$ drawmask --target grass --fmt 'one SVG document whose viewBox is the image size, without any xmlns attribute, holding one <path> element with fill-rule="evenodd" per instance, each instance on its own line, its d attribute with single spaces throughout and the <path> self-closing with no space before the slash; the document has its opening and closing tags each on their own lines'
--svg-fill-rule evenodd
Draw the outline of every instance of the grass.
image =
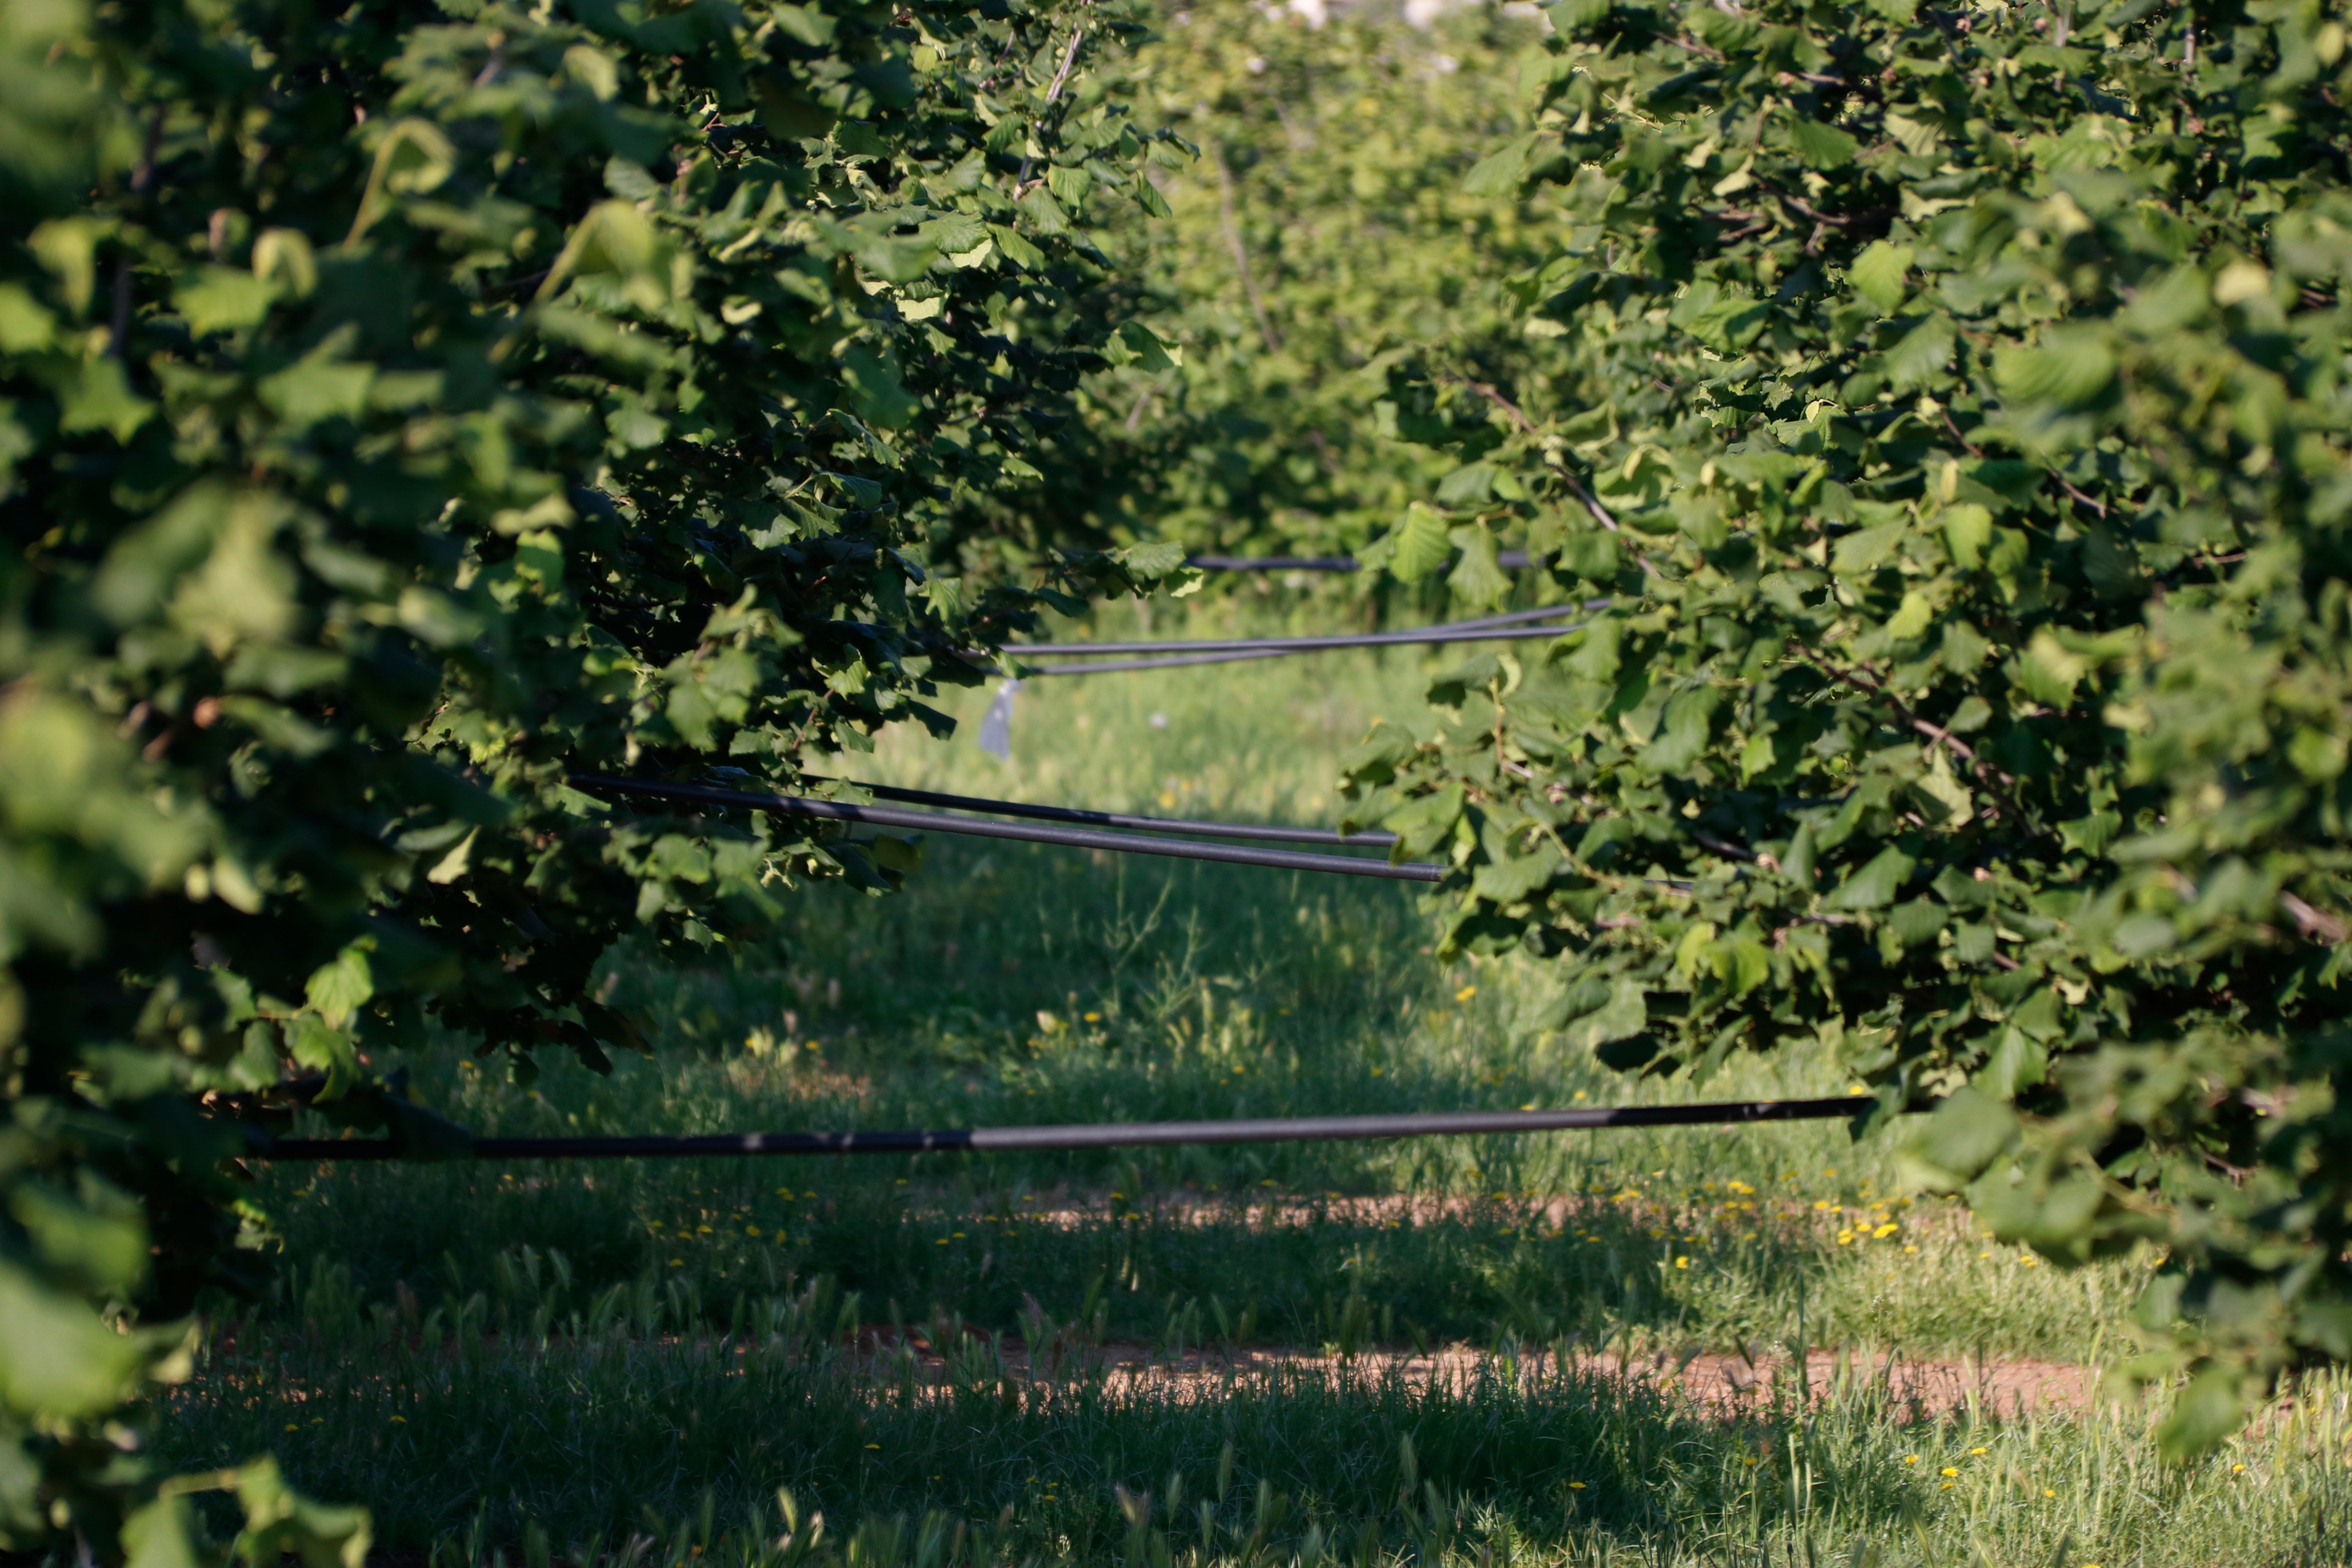
<svg viewBox="0 0 2352 1568">
<path fill-rule="evenodd" d="M 163 1458 L 193 1468 L 275 1447 L 312 1494 L 369 1503 L 386 1545 L 445 1561 L 856 1559 L 859 1563 L 1437 1562 L 1701 1563 L 2273 1563 L 2341 1561 L 2352 1545 L 2345 1384 L 2321 1380 L 2220 1460 L 2167 1471 L 2136 1407 L 2021 1420 L 1979 1409 L 1927 1415 L 1853 1372 L 1808 1411 L 1784 1390 L 1733 1418 L 1601 1373 L 1576 1352 L 1786 1353 L 1803 1344 L 1897 1356 L 2102 1360 L 2112 1353 L 2146 1260 L 2062 1271 L 1977 1237 L 1959 1210 L 1897 1189 L 1892 1136 L 1811 1125 L 1060 1154 L 271 1170 L 256 1195 L 278 1218 L 288 1257 L 273 1296 L 230 1323 L 165 1426 Z M 498 1132 L 991 1124 L 1828 1093 L 1843 1087 L 1827 1060 L 1743 1061 L 1706 1083 L 1634 1083 L 1526 1041 L 1515 1020 L 1534 978 L 1511 963 L 1440 964 L 1412 891 L 1390 884 L 935 838 L 909 889 L 887 900 L 811 888 L 780 945 L 683 973 L 616 962 L 610 995 L 654 1024 L 660 1048 L 602 1078 L 552 1060 L 527 1082 L 450 1048 L 408 1063 L 426 1101 Z M 1328 823 L 1336 759 L 1378 715 L 1420 716 L 1419 688 L 1445 657 L 1389 651 L 1030 685 L 1017 697 L 1013 762 L 900 734 L 835 771 L 875 780 L 1131 810 Z M 1178 1386 L 1079 1376 L 1039 1385 L 993 1347 L 1050 1338 L 1129 1342 L 1165 1359 L 1211 1344 L 1343 1357 Z M 1480 1352 L 1482 1372 L 1458 1385 L 1381 1375 L 1388 1352 Z M 874 1325 L 923 1327 L 951 1364 L 853 1352 Z M 1187 635 L 1269 621 L 1265 604 L 1195 610 Z M 971 732 L 989 692 L 958 704 Z"/>
</svg>

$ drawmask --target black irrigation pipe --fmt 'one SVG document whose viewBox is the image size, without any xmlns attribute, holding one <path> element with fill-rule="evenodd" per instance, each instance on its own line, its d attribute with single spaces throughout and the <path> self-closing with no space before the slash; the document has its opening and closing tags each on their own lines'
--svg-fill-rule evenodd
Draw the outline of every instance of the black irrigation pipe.
<svg viewBox="0 0 2352 1568">
<path fill-rule="evenodd" d="M 1217 652 L 1283 652 L 1399 642 L 1438 642 L 1487 640 L 1493 629 L 1537 620 L 1551 620 L 1579 611 L 1604 608 L 1612 601 L 1601 597 L 1580 605 L 1563 605 L 1384 632 L 1286 637 L 1006 644 L 1002 651 L 1013 656 L 1082 657 Z M 1544 627 L 1513 635 L 1543 635 L 1556 628 Z"/>
<path fill-rule="evenodd" d="M 1868 1096 L 1823 1099 L 1500 1111 L 1425 1112 L 1383 1115 L 859 1131 L 473 1139 L 470 1149 L 475 1159 L 669 1157 L 877 1153 L 1035 1152 L 1192 1144 L 1223 1144 L 1521 1133 L 1590 1129 L 1744 1124 L 1856 1117 L 1878 1103 Z M 383 1139 L 278 1139 L 255 1148 L 252 1158 L 293 1160 L 393 1160 L 407 1157 L 399 1145 Z"/>
<path fill-rule="evenodd" d="M 1231 650 L 1194 653 L 1178 657 L 1135 659 L 1109 659 L 1047 665 L 1030 665 L 1026 659 L 1016 658 L 1021 679 L 1088 675 L 1254 660 L 1331 649 L 1383 646 L 1504 641 L 1559 637 L 1581 628 L 1582 623 L 1529 628 L 1514 626 L 1434 635 L 1423 632 L 1370 634 L 1290 639 L 1263 639 L 1257 646 L 1237 646 Z M 1024 651 L 1018 644 L 1003 650 L 1015 657 Z"/>
<path fill-rule="evenodd" d="M 1394 864 L 1382 860 L 1281 850 L 1249 848 L 1076 828 L 1038 827 L 892 808 L 733 791 L 701 785 L 656 783 L 594 774 L 567 774 L 567 784 L 586 793 L 638 795 L 715 806 L 869 824 L 876 826 L 1052 844 L 1115 852 L 1421 882 L 1441 881 L 1447 869 L 1443 866 L 1415 862 Z"/>
<path fill-rule="evenodd" d="M 1306 557 L 1249 557 L 1206 554 L 1187 557 L 1186 564 L 1203 571 L 1305 571 L 1346 573 L 1360 570 L 1360 563 L 1349 556 Z M 1508 550 L 1498 552 L 1497 564 L 1506 568 L 1523 568 L 1532 563 L 1528 551 Z"/>
<path fill-rule="evenodd" d="M 1025 664 L 1032 654 L 1064 658 L 1133 654 L 1279 654 L 1371 647 L 1427 645 L 1559 637 L 1579 628 L 1582 623 L 1535 626 L 1515 626 L 1455 627 L 1437 626 L 1383 632 L 1273 638 L 1191 639 L 1170 642 L 1033 645 L 1007 644 L 1002 652 Z M 1549 613 L 1571 614 L 1568 606 Z"/>
<path fill-rule="evenodd" d="M 851 781 L 856 785 L 880 799 L 988 813 L 1002 816 L 1172 834 L 1258 841 L 1313 843 L 1388 848 L 1395 845 L 1396 836 L 1376 830 L 1346 835 L 1337 830 L 1168 818 L 1019 803 Z"/>
</svg>

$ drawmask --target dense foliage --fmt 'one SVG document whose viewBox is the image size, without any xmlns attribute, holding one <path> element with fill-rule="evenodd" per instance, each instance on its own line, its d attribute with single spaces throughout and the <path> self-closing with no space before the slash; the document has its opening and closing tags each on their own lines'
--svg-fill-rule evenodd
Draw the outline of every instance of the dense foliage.
<svg viewBox="0 0 2352 1568">
<path fill-rule="evenodd" d="M 1884 1111 L 1943 1098 L 1914 1146 L 1921 1180 L 1961 1189 L 1998 1234 L 2074 1261 L 2154 1238 L 2169 1255 L 2138 1313 L 2155 1345 L 2138 1374 L 2191 1373 L 2166 1430 L 2184 1453 L 2217 1440 L 2283 1367 L 2352 1354 L 2352 1063 L 2340 987 L 2352 901 L 2343 846 L 2352 619 L 2352 391 L 2345 377 L 2352 262 L 2352 72 L 2342 6 L 2310 2 L 1948 6 L 1557 1 L 1549 52 L 1525 73 L 1532 128 L 1492 150 L 1476 181 L 1543 185 L 1562 204 L 1552 258 L 1514 278 L 1529 339 L 1507 381 L 1427 375 L 1403 399 L 1416 432 L 1460 457 L 1446 495 L 1390 535 L 1393 563 L 1424 573 L 1446 560 L 1449 528 L 1480 521 L 1559 552 L 1560 575 L 1615 595 L 1608 615 L 1543 656 L 1480 655 L 1433 689 L 1448 723 L 1431 743 L 1379 734 L 1351 762 L 1359 815 L 1402 830 L 1405 854 L 1450 857 L 1448 942 L 1559 955 L 1559 989 L 1530 1025 L 1628 1068 L 1706 1069 L 1731 1053 L 1824 1041 L 1876 1089 Z"/>
<path fill-rule="evenodd" d="M 952 650 L 1001 640 L 1043 593 L 1133 585 L 1169 557 L 1059 552 L 1022 521 L 1039 434 L 1066 421 L 1078 377 L 1157 346 L 1118 313 L 1093 226 L 1152 195 L 1142 171 L 1183 151 L 1137 131 L 1089 65 L 1135 29 L 1117 6 L 971 5 L 359 4 L 331 16 L 290 0 L 165 0 L 106 6 L 39 0 L 0 11 L 0 1034 L 11 1120 L 0 1135 L 0 1546 L 79 1537 L 87 1551 L 178 1564 L 194 1550 L 185 1498 L 155 1496 L 129 1415 L 148 1383 L 185 1372 L 190 1332 L 174 1323 L 209 1286 L 243 1284 L 266 1226 L 223 1173 L 242 1135 L 229 1116 L 300 1098 L 429 1152 L 446 1130 L 369 1065 L 432 1020 L 496 1047 L 602 1053 L 635 1037 L 589 989 L 597 957 L 625 931 L 690 950 L 760 927 L 796 879 L 842 874 L 877 887 L 911 863 L 905 845 L 857 849 L 785 823 L 649 816 L 571 791 L 565 772 L 728 768 L 789 784 L 803 748 L 852 749 L 947 681 L 978 679 Z M 362 1551 L 362 1522 L 290 1501 L 266 1464 L 243 1472 L 248 1557 Z"/>
<path fill-rule="evenodd" d="M 1289 10 L 1222 5 L 1174 11 L 1139 58 L 1138 110 L 1201 149 L 1198 160 L 1158 177 L 1171 215 L 1162 223 L 1122 227 L 1118 254 L 1146 320 L 1181 353 L 1181 364 L 1133 364 L 1097 384 L 1090 417 L 1113 484 L 1076 492 L 1104 525 L 1234 554 L 1345 553 L 1361 547 L 1454 466 L 1441 454 L 1398 439 L 1390 372 L 1429 356 L 1472 368 L 1511 357 L 1522 328 L 1504 278 L 1549 258 L 1548 203 L 1524 209 L 1465 185 L 1475 162 L 1516 123 L 1507 81 L 1536 26 L 1480 5 L 1420 30 L 1382 6 L 1340 9 L 1318 25 Z"/>
</svg>

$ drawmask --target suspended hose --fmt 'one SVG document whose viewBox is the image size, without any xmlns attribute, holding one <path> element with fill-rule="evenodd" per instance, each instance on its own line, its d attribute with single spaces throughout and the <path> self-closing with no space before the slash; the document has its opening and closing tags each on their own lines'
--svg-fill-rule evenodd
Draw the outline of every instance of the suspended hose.
<svg viewBox="0 0 2352 1568">
<path fill-rule="evenodd" d="M 1878 1104 L 1874 1099 L 1856 1096 L 1823 1099 L 1528 1110 L 1426 1112 L 1379 1115 L 864 1131 L 473 1139 L 470 1152 L 476 1159 L 666 1157 L 878 1153 L 1039 1152 L 1188 1144 L 1219 1144 L 1504 1134 L 1591 1129 L 1757 1123 L 1857 1117 Z M 387 1139 L 276 1139 L 254 1149 L 254 1158 L 296 1160 L 388 1160 L 419 1156 Z"/>
</svg>

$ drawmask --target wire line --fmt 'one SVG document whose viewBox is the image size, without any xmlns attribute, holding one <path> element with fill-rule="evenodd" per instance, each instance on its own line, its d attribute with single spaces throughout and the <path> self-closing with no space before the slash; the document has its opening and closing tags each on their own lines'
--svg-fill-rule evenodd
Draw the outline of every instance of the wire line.
<svg viewBox="0 0 2352 1568">
<path fill-rule="evenodd" d="M 1494 1135 L 1591 1129 L 1743 1124 L 1858 1117 L 1879 1103 L 1868 1096 L 1822 1099 L 1498 1111 L 1420 1112 L 1380 1115 L 828 1132 L 795 1132 L 472 1139 L 475 1159 L 677 1157 L 744 1155 L 1038 1152 L 1170 1145 L 1366 1140 L 1424 1136 Z M 295 1160 L 391 1160 L 418 1156 L 389 1139 L 275 1139 L 253 1149 L 252 1158 Z"/>
<path fill-rule="evenodd" d="M 745 808 L 783 815 L 1188 859 L 1417 882 L 1442 881 L 1447 868 L 1429 863 L 1388 861 L 1280 850 L 1249 848 L 1076 828 L 1036 827 L 923 812 L 728 790 L 701 785 L 650 782 L 589 773 L 567 774 L 567 784 L 586 793 L 635 795 L 730 808 Z"/>
<path fill-rule="evenodd" d="M 1483 640 L 1487 629 L 1607 607 L 1612 601 L 1601 597 L 1579 605 L 1562 605 L 1382 632 L 1287 637 L 1200 638 L 1117 642 L 1070 642 L 1005 644 L 1002 652 L 1021 656 L 1038 654 L 1066 657 L 1233 651 L 1280 651 L 1419 641 Z M 1539 628 L 1526 635 L 1539 635 L 1551 628 Z"/>
<path fill-rule="evenodd" d="M 1349 556 L 1301 557 L 1283 556 L 1257 557 L 1204 554 L 1187 557 L 1186 564 L 1201 570 L 1240 572 L 1293 570 L 1349 573 L 1360 570 L 1360 562 Z M 1507 550 L 1497 552 L 1496 564 L 1507 569 L 1526 567 L 1531 563 L 1531 554 L 1524 550 Z"/>
<path fill-rule="evenodd" d="M 1166 818 L 981 798 L 851 780 L 846 782 L 881 799 L 989 813 L 996 815 L 1164 833 L 1250 840 L 1342 845 L 1388 848 L 1397 842 L 1395 835 L 1371 830 L 1349 834 L 1332 829 Z M 803 775 L 815 782 L 825 782 L 821 775 Z"/>
</svg>

